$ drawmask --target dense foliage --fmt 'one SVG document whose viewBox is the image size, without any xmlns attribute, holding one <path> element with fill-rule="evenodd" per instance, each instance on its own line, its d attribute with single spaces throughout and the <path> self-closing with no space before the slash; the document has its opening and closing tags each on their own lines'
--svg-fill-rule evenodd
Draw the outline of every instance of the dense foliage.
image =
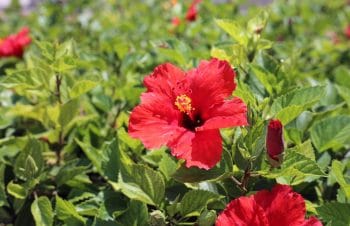
<svg viewBox="0 0 350 226">
<path fill-rule="evenodd" d="M 274 187 L 277 183 L 289 185 L 306 201 L 306 217 L 315 216 L 325 225 L 346 226 L 350 224 L 350 44 L 350 6 L 347 0 L 276 1 L 267 6 L 248 5 L 247 1 L 227 1 L 223 4 L 212 1 L 180 1 L 146 0 L 140 1 L 118 0 L 76 0 L 72 1 L 46 0 L 32 12 L 22 13 L 15 3 L 0 14 L 0 51 L 14 50 L 16 54 L 0 55 L 0 224 L 38 226 L 61 225 L 125 226 L 134 225 L 214 225 L 217 217 L 232 200 L 245 200 L 242 196 L 255 197 Z M 141 93 L 148 92 L 142 82 L 158 65 L 168 62 L 185 71 L 198 67 L 201 61 L 213 58 L 227 61 L 235 71 L 235 90 L 233 96 L 242 100 L 247 107 L 247 122 L 233 127 L 220 129 L 222 140 L 222 153 L 217 164 L 198 168 L 198 164 L 186 165 L 187 158 L 176 158 L 166 145 L 149 151 L 140 140 L 132 138 L 128 132 L 130 112 L 139 104 Z M 31 45 L 26 38 L 18 47 L 7 36 L 20 32 L 24 26 L 30 29 Z M 205 143 L 197 143 L 204 151 L 208 151 Z M 17 49 L 24 47 L 24 54 Z"/>
</svg>

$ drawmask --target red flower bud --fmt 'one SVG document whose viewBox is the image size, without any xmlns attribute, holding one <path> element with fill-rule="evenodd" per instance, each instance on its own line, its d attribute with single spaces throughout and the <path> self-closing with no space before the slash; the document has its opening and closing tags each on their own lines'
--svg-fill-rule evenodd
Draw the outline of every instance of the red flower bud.
<svg viewBox="0 0 350 226">
<path fill-rule="evenodd" d="M 200 0 L 193 0 L 186 14 L 186 20 L 190 22 L 195 21 L 197 17 L 198 12 L 197 11 L 197 5 L 202 1 Z"/>
<path fill-rule="evenodd" d="M 345 36 L 349 39 L 350 39 L 350 24 L 345 28 L 344 32 Z"/>
<path fill-rule="evenodd" d="M 274 119 L 269 122 L 267 131 L 266 142 L 266 146 L 267 152 L 269 159 L 271 165 L 276 167 L 280 165 L 282 160 L 282 154 L 284 149 L 283 132 L 283 126 L 281 122 L 277 119 Z"/>
<path fill-rule="evenodd" d="M 176 17 L 174 17 L 173 19 L 172 17 L 171 23 L 176 27 L 180 25 L 181 23 L 181 22 L 180 18 Z"/>
</svg>

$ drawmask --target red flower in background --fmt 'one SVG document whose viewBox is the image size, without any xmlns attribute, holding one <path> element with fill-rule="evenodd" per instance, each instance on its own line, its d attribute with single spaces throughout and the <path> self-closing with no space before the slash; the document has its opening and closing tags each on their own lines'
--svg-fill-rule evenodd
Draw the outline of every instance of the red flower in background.
<svg viewBox="0 0 350 226">
<path fill-rule="evenodd" d="M 350 25 L 349 25 L 345 28 L 344 32 L 345 36 L 349 39 L 350 39 Z"/>
<path fill-rule="evenodd" d="M 273 120 L 270 120 L 267 131 L 266 142 L 266 146 L 267 152 L 270 162 L 273 166 L 277 166 L 281 163 L 282 159 L 282 154 L 284 150 L 283 131 L 283 126 L 281 122 L 277 119 Z"/>
<path fill-rule="evenodd" d="M 174 26 L 179 26 L 181 23 L 181 21 L 179 17 L 175 17 L 171 19 L 173 20 L 171 21 Z"/>
<path fill-rule="evenodd" d="M 221 159 L 222 147 L 222 139 L 220 133 L 219 128 L 247 125 L 246 110 L 246 106 L 240 98 L 226 99 L 230 97 L 236 86 L 234 82 L 235 73 L 227 62 L 216 59 L 208 61 L 201 61 L 198 68 L 185 72 L 169 63 L 164 64 L 156 67 L 151 75 L 145 77 L 144 84 L 147 88 L 147 91 L 141 95 L 141 104 L 133 109 L 130 117 L 129 126 L 129 133 L 133 138 L 138 138 L 142 141 L 146 148 L 158 148 L 164 145 L 168 146 L 171 150 L 172 155 L 178 158 L 186 160 L 186 167 L 195 166 L 206 169 L 212 168 Z"/>
<path fill-rule="evenodd" d="M 200 0 L 193 0 L 186 14 L 186 17 L 185 17 L 187 21 L 192 22 L 190 21 L 195 21 L 197 17 L 198 11 L 197 13 L 197 8 L 198 4 L 202 1 Z"/>
<path fill-rule="evenodd" d="M 322 223 L 317 218 L 313 217 L 305 220 L 305 215 L 306 211 L 305 206 L 305 202 L 301 195 L 293 191 L 291 187 L 286 185 L 275 185 L 271 191 L 265 190 L 260 191 L 255 194 L 248 197 L 241 197 L 234 200 L 229 203 L 226 208 L 218 217 L 216 222 L 216 226 L 322 226 Z"/>
<path fill-rule="evenodd" d="M 12 56 L 20 58 L 23 56 L 24 48 L 31 43 L 31 39 L 28 34 L 29 34 L 29 30 L 27 27 L 23 27 L 17 34 L 13 34 L 9 36 L 4 39 L 0 39 L 0 58 L 3 57 L 10 57 Z"/>
</svg>

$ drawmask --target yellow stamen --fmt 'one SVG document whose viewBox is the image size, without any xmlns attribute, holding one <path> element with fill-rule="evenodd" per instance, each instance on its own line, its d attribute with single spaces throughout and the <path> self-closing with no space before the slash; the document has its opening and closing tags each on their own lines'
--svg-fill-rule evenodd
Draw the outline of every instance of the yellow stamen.
<svg viewBox="0 0 350 226">
<path fill-rule="evenodd" d="M 190 114 L 193 109 L 194 111 L 194 108 L 192 108 L 191 101 L 192 101 L 191 98 L 184 94 L 177 96 L 176 99 L 175 104 L 180 111 L 186 113 L 186 114 Z"/>
</svg>

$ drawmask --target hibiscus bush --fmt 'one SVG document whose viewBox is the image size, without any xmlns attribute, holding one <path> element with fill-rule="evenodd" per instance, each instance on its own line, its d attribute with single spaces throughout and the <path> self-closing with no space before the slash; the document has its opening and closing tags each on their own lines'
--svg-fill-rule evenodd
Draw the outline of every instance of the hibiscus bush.
<svg viewBox="0 0 350 226">
<path fill-rule="evenodd" d="M 350 3 L 345 0 L 274 1 L 266 6 L 246 1 L 174 0 L 113 1 L 109 0 L 43 1 L 30 11 L 22 11 L 16 0 L 0 14 L 0 225 L 29 226 L 65 225 L 70 226 L 161 226 L 165 225 L 236 226 L 350 226 Z"/>
</svg>

